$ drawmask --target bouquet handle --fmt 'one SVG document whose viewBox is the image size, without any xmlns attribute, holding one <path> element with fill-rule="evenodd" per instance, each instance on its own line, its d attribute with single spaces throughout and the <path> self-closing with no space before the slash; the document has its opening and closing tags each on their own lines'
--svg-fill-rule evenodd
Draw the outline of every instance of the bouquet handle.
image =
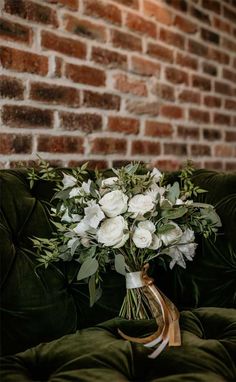
<svg viewBox="0 0 236 382">
<path fill-rule="evenodd" d="M 156 358 L 165 347 L 168 343 L 170 347 L 171 346 L 181 346 L 181 338 L 179 324 L 179 314 L 178 310 L 174 304 L 154 285 L 154 280 L 148 276 L 147 271 L 149 267 L 149 264 L 145 264 L 142 271 L 142 279 L 144 284 L 142 288 L 144 288 L 144 294 L 148 297 L 150 304 L 152 310 L 157 323 L 158 328 L 156 332 L 144 338 L 134 337 L 128 335 L 124 333 L 119 329 L 118 330 L 121 337 L 132 342 L 143 344 L 148 347 L 153 347 L 159 345 L 149 357 L 152 358 Z M 156 310 L 161 311 L 161 316 L 157 316 Z"/>
</svg>

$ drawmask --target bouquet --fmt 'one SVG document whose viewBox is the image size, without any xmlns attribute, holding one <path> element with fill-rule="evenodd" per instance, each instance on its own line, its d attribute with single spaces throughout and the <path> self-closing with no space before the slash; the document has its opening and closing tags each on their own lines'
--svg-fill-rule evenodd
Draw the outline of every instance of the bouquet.
<svg viewBox="0 0 236 382">
<path fill-rule="evenodd" d="M 106 271 L 107 264 L 111 263 L 117 271 L 126 277 L 127 292 L 119 315 L 128 319 L 146 319 L 155 317 L 158 324 L 158 331 L 147 338 L 133 338 L 119 331 L 124 338 L 152 346 L 158 346 L 151 356 L 155 358 L 166 345 L 178 346 L 181 342 L 178 323 L 179 313 L 174 305 L 154 284 L 148 273 L 148 266 L 158 257 L 165 258 L 171 269 L 176 265 L 186 268 L 186 261 L 192 261 L 196 251 L 195 232 L 206 236 L 215 235 L 220 224 L 220 220 L 213 207 L 208 204 L 194 202 L 191 198 L 205 191 L 193 185 L 190 179 L 193 170 L 189 165 L 181 171 L 178 178 L 173 184 L 169 184 L 165 176 L 156 168 L 149 170 L 139 163 L 132 163 L 119 169 L 112 169 L 112 176 L 104 177 L 104 173 L 97 172 L 90 174 L 87 170 L 87 164 L 68 173 L 64 170 L 60 178 L 47 165 L 42 174 L 57 181 L 57 189 L 53 199 L 56 203 L 51 211 L 53 222 L 56 227 L 55 237 L 50 240 L 34 237 L 33 242 L 39 253 L 39 263 L 47 267 L 50 262 L 76 260 L 81 264 L 76 280 L 85 280 L 88 284 L 90 295 L 90 305 L 94 304 L 102 294 L 102 273 Z M 31 183 L 37 177 L 35 173 L 30 173 Z"/>
</svg>

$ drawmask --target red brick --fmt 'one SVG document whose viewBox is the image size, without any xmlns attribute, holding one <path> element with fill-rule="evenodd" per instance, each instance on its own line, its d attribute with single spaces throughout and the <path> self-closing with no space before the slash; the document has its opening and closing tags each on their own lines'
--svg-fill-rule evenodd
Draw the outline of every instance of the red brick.
<svg viewBox="0 0 236 382">
<path fill-rule="evenodd" d="M 128 13 L 126 17 L 125 25 L 131 30 L 135 32 L 142 33 L 140 34 L 146 35 L 152 38 L 156 38 L 157 36 L 157 28 L 155 23 L 147 20 L 142 17 L 138 16 L 137 14 L 129 13 Z"/>
<path fill-rule="evenodd" d="M 158 102 L 138 101 L 128 100 L 126 103 L 126 110 L 131 113 L 133 113 L 139 115 L 146 115 L 144 114 L 156 116 L 159 114 L 159 104 Z"/>
<path fill-rule="evenodd" d="M 152 162 L 152 166 L 159 168 L 162 171 L 175 171 L 179 170 L 181 166 L 181 162 L 180 162 L 177 160 L 172 160 L 168 159 L 166 160 L 159 160 Z M 176 0 L 172 0 L 174 1 Z"/>
<path fill-rule="evenodd" d="M 113 45 L 113 46 L 124 49 L 134 51 L 142 51 L 142 42 L 141 38 L 133 36 L 134 35 L 124 32 L 123 32 L 116 30 L 112 30 L 111 33 L 111 41 Z"/>
<path fill-rule="evenodd" d="M 184 12 L 187 12 L 188 8 L 187 1 L 185 0 L 165 0 L 166 3 L 171 6 L 177 10 Z"/>
<path fill-rule="evenodd" d="M 236 110 L 236 100 L 226 99 L 225 102 L 225 108 L 228 109 L 232 110 Z"/>
<path fill-rule="evenodd" d="M 204 168 L 214 170 L 222 170 L 223 168 L 223 163 L 219 161 L 205 161 L 204 164 Z"/>
<path fill-rule="evenodd" d="M 206 41 L 210 41 L 208 42 L 216 44 L 218 45 L 220 41 L 220 35 L 217 33 L 213 32 L 210 30 L 203 28 L 201 28 L 201 36 L 202 40 Z"/>
<path fill-rule="evenodd" d="M 198 59 L 182 53 L 178 52 L 177 51 L 176 62 L 178 65 L 190 68 L 196 70 L 198 69 Z"/>
<path fill-rule="evenodd" d="M 202 3 L 203 8 L 206 9 L 207 9 L 216 13 L 220 14 L 221 10 L 221 6 L 220 1 L 212 0 L 203 0 Z"/>
<path fill-rule="evenodd" d="M 91 141 L 91 153 L 94 154 L 102 154 L 104 155 L 109 154 L 125 154 L 127 149 L 127 141 L 124 139 L 113 138 L 105 137 L 101 137 L 97 138 L 93 138 Z"/>
<path fill-rule="evenodd" d="M 231 28 L 229 23 L 217 17 L 214 17 L 213 20 L 213 26 L 218 30 L 228 33 L 230 33 Z"/>
<path fill-rule="evenodd" d="M 4 10 L 8 13 L 12 14 L 27 20 L 47 25 L 51 25 L 56 27 L 58 26 L 58 22 L 57 18 L 56 11 L 51 8 L 41 4 L 26 0 L 5 0 L 5 5 Z"/>
<path fill-rule="evenodd" d="M 185 41 L 185 37 L 179 34 L 163 28 L 161 28 L 160 33 L 160 39 L 161 41 L 174 46 L 175 47 L 182 49 L 184 49 Z"/>
<path fill-rule="evenodd" d="M 54 34 L 49 32 L 43 31 L 42 34 L 42 39 L 41 44 L 44 49 L 52 50 L 70 56 L 78 58 L 85 58 L 86 54 L 86 46 L 84 42 L 76 40 L 58 36 Z"/>
<path fill-rule="evenodd" d="M 115 168 L 120 168 L 128 165 L 131 161 L 132 160 L 121 160 L 123 159 L 119 160 L 119 159 L 117 160 L 112 160 L 112 167 Z M 143 163 L 143 161 L 140 161 L 140 163 Z"/>
<path fill-rule="evenodd" d="M 216 146 L 215 145 L 214 154 L 217 157 L 234 157 L 235 151 L 234 147 L 224 144 L 220 144 Z"/>
<path fill-rule="evenodd" d="M 153 87 L 152 88 L 152 93 L 158 96 L 158 98 L 170 101 L 175 101 L 175 88 L 172 86 L 161 83 L 155 83 Z"/>
<path fill-rule="evenodd" d="M 192 121 L 200 123 L 209 123 L 210 121 L 210 115 L 208 111 L 205 111 L 197 109 L 190 109 L 189 112 L 189 119 Z"/>
<path fill-rule="evenodd" d="M 190 90 L 185 89 L 180 92 L 182 93 L 179 93 L 179 100 L 180 102 L 189 103 L 200 104 L 201 100 L 201 94 L 197 92 Z"/>
<path fill-rule="evenodd" d="M 1 18 L 0 21 L 0 37 L 6 40 L 15 41 L 25 43 L 29 45 L 31 43 L 32 37 L 32 29 L 26 26 L 7 20 L 5 20 Z"/>
<path fill-rule="evenodd" d="M 2 112 L 2 120 L 6 125 L 11 127 L 30 128 L 53 128 L 53 114 L 51 110 L 43 110 L 32 107 L 27 106 L 5 105 L 4 104 Z"/>
<path fill-rule="evenodd" d="M 106 169 L 108 168 L 108 164 L 107 161 L 103 160 L 91 160 L 89 157 L 88 159 L 82 160 L 81 161 L 77 160 L 73 160 L 69 161 L 68 166 L 71 167 L 78 167 L 87 162 L 88 164 L 88 169 L 94 170 L 96 169 L 103 170 L 101 169 Z"/>
<path fill-rule="evenodd" d="M 225 18 L 226 18 L 235 24 L 236 22 L 236 12 L 233 11 L 232 8 L 229 8 L 225 6 L 223 8 L 223 14 Z"/>
<path fill-rule="evenodd" d="M 187 72 L 171 67 L 166 67 L 165 71 L 165 75 L 167 80 L 174 84 L 180 84 L 184 83 L 184 84 L 188 85 L 188 76 Z"/>
<path fill-rule="evenodd" d="M 130 7 L 135 9 L 139 9 L 139 0 L 112 0 L 127 7 Z"/>
<path fill-rule="evenodd" d="M 168 105 L 163 105 L 162 107 L 161 105 L 160 113 L 162 116 L 173 119 L 179 119 L 183 118 L 183 110 L 182 108 L 178 106 Z"/>
<path fill-rule="evenodd" d="M 191 34 L 195 34 L 198 30 L 198 25 L 190 21 L 186 18 L 179 15 L 178 14 L 175 18 L 174 25 L 178 28 L 185 33 Z"/>
<path fill-rule="evenodd" d="M 208 47 L 198 42 L 193 40 L 189 40 L 188 47 L 189 52 L 196 55 L 203 57 L 208 57 Z"/>
<path fill-rule="evenodd" d="M 211 147 L 208 145 L 198 144 L 195 144 L 191 145 L 191 155 L 196 156 L 211 156 Z"/>
<path fill-rule="evenodd" d="M 138 134 L 139 132 L 139 120 L 136 119 L 117 116 L 109 116 L 108 123 L 108 128 L 110 131 L 123 133 L 128 134 Z"/>
<path fill-rule="evenodd" d="M 79 83 L 81 83 L 93 86 L 105 86 L 106 80 L 106 76 L 104 71 L 93 67 L 89 67 L 84 65 L 79 66 L 79 65 L 70 64 L 66 64 L 66 68 L 65 73 L 67 78 L 68 78 L 74 82 Z"/>
<path fill-rule="evenodd" d="M 164 154 L 166 155 L 173 154 L 171 155 L 183 156 L 187 155 L 187 145 L 184 143 L 165 143 L 164 146 Z"/>
<path fill-rule="evenodd" d="M 62 77 L 63 73 L 62 74 L 63 68 L 63 62 L 64 62 L 62 58 L 60 57 L 55 57 L 55 71 L 54 73 L 55 77 Z"/>
<path fill-rule="evenodd" d="M 225 165 L 225 170 L 228 171 L 236 171 L 236 162 L 226 162 Z"/>
<path fill-rule="evenodd" d="M 132 142 L 132 146 L 131 153 L 133 155 L 149 155 L 147 156 L 155 155 L 159 155 L 160 153 L 160 143 L 158 142 L 148 141 L 140 140 L 136 140 Z"/>
<path fill-rule="evenodd" d="M 223 68 L 223 78 L 229 80 L 231 82 L 232 82 L 236 83 L 236 72 L 234 72 L 230 70 L 229 69 Z"/>
<path fill-rule="evenodd" d="M 221 99 L 214 96 L 205 96 L 204 99 L 204 104 L 209 107 L 213 107 L 220 108 L 221 106 Z"/>
<path fill-rule="evenodd" d="M 25 135 L 1 133 L 0 136 L 0 154 L 12 154 L 31 153 L 32 149 L 32 139 L 31 135 Z"/>
<path fill-rule="evenodd" d="M 191 15 L 199 20 L 199 21 L 210 25 L 210 15 L 206 12 L 204 12 L 201 10 L 192 6 L 190 10 L 191 11 Z"/>
<path fill-rule="evenodd" d="M 95 0 L 84 0 L 84 12 L 86 15 L 95 17 L 100 19 L 104 19 L 104 20 L 113 24 L 121 25 L 121 13 L 120 9 L 116 6 L 112 4 L 108 4 L 107 5 L 105 1 Z"/>
<path fill-rule="evenodd" d="M 214 116 L 214 123 L 217 124 L 230 126 L 230 115 L 219 113 L 215 113 Z"/>
<path fill-rule="evenodd" d="M 196 127 L 191 127 L 187 126 L 179 125 L 177 129 L 177 131 L 178 137 L 179 137 L 185 140 L 188 139 L 195 140 L 199 140 L 200 134 L 200 132 L 198 128 Z"/>
<path fill-rule="evenodd" d="M 86 38 L 94 39 L 100 41 L 105 42 L 106 40 L 106 28 L 102 25 L 93 23 L 93 22 L 83 19 L 79 17 L 75 17 L 70 15 L 65 15 L 64 20 L 65 24 L 65 28 L 67 31 L 79 36 Z"/>
<path fill-rule="evenodd" d="M 120 97 L 116 95 L 108 93 L 100 93 L 89 91 L 84 91 L 84 95 L 83 104 L 86 107 L 92 107 L 102 109 L 119 110 L 120 108 Z"/>
<path fill-rule="evenodd" d="M 208 51 L 208 56 L 207 54 L 208 59 L 216 61 L 219 65 L 219 63 L 223 64 L 228 65 L 230 61 L 230 55 L 222 51 L 215 49 L 214 50 L 211 46 Z"/>
<path fill-rule="evenodd" d="M 210 91 L 211 89 L 211 80 L 205 77 L 204 77 L 197 75 L 193 75 L 192 78 L 192 86 L 197 88 L 202 91 Z"/>
<path fill-rule="evenodd" d="M 147 54 L 151 56 L 153 56 L 159 60 L 171 63 L 173 63 L 173 50 L 165 47 L 159 44 L 149 43 L 147 49 Z"/>
<path fill-rule="evenodd" d="M 60 123 L 60 127 L 63 129 L 70 131 L 78 130 L 87 133 L 91 133 L 96 131 L 100 131 L 102 128 L 102 118 L 100 115 L 96 114 L 91 114 L 87 113 L 79 114 L 67 112 L 61 112 L 59 113 Z"/>
<path fill-rule="evenodd" d="M 15 49 L 8 47 L 0 47 L 0 61 L 3 67 L 3 68 L 20 72 L 25 72 L 32 73 L 44 76 L 48 73 L 48 58 L 43 56 L 28 52 Z"/>
<path fill-rule="evenodd" d="M 109 50 L 99 47 L 92 47 L 92 51 L 91 58 L 93 61 L 97 63 L 105 66 L 111 69 L 119 68 L 122 69 L 127 69 L 127 56 L 123 54 L 113 51 Z"/>
<path fill-rule="evenodd" d="M 123 93 L 130 93 L 139 96 L 147 96 L 147 88 L 145 82 L 143 81 L 129 78 L 126 74 L 117 74 L 113 77 L 115 82 L 113 87 Z"/>
<path fill-rule="evenodd" d="M 24 86 L 20 80 L 11 77 L 3 76 L 5 75 L 1 76 L 0 77 L 0 96 L 3 98 L 8 98 L 23 99 L 24 97 Z"/>
<path fill-rule="evenodd" d="M 203 72 L 212 76 L 217 76 L 218 72 L 218 67 L 214 65 L 207 62 L 203 62 L 202 68 L 203 66 Z"/>
<path fill-rule="evenodd" d="M 229 95 L 228 96 L 232 95 L 232 89 L 230 85 L 226 83 L 220 82 L 216 81 L 218 82 L 215 82 L 215 92 L 218 93 L 225 95 Z"/>
<path fill-rule="evenodd" d="M 235 52 L 236 50 L 236 42 L 232 40 L 227 39 L 229 38 L 222 37 L 221 45 L 227 50 L 229 50 Z"/>
<path fill-rule="evenodd" d="M 173 133 L 173 128 L 171 124 L 162 122 L 152 121 L 146 121 L 145 128 L 145 135 L 149 136 L 158 137 L 171 137 Z"/>
<path fill-rule="evenodd" d="M 49 84 L 45 83 L 35 82 L 31 83 L 30 92 L 30 98 L 33 100 L 56 105 L 64 105 L 74 107 L 80 107 L 80 95 L 78 90 L 74 88 Z"/>
<path fill-rule="evenodd" d="M 159 77 L 160 69 L 160 64 L 153 61 L 148 60 L 148 59 L 136 56 L 132 56 L 131 59 L 131 67 L 132 72 L 142 75 L 150 76 L 154 76 Z"/>
<path fill-rule="evenodd" d="M 234 131 L 226 131 L 225 134 L 225 138 L 226 142 L 236 142 L 236 132 Z"/>
<path fill-rule="evenodd" d="M 77 10 L 78 8 L 78 0 L 48 0 L 49 3 L 53 4 L 57 4 L 61 6 L 64 6 L 68 8 L 73 10 Z"/>
<path fill-rule="evenodd" d="M 164 4 L 158 4 L 151 2 L 147 0 L 144 0 L 144 5 L 143 3 L 144 10 L 144 14 L 148 16 L 152 17 L 157 21 L 164 24 L 169 25 L 171 25 L 173 22 L 173 16 L 172 12 L 167 9 Z"/>
<path fill-rule="evenodd" d="M 80 153 L 84 153 L 84 141 L 82 137 L 74 136 L 55 136 L 43 135 L 38 137 L 37 144 L 37 148 L 39 152 L 47 152 L 68 153 L 76 153 L 76 154 Z"/>
<path fill-rule="evenodd" d="M 203 138 L 206 140 L 211 141 L 220 140 L 222 138 L 222 134 L 220 130 L 216 129 L 209 128 L 211 129 L 203 129 Z"/>
</svg>

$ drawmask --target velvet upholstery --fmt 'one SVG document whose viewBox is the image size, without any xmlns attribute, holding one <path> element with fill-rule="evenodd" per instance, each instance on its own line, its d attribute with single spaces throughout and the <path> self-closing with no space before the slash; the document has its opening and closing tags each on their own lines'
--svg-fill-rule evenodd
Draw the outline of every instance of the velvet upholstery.
<svg viewBox="0 0 236 382">
<path fill-rule="evenodd" d="M 87 286 L 75 281 L 79 263 L 59 263 L 49 266 L 47 270 L 41 269 L 35 272 L 37 261 L 30 238 L 34 236 L 51 237 L 53 229 L 49 219 L 49 202 L 54 191 L 53 184 L 47 181 L 38 181 L 31 191 L 26 170 L 0 170 L 0 228 L 1 290 L 1 336 L 2 352 L 0 380 L 10 382 L 16 381 L 47 380 L 56 382 L 79 381 L 83 382 L 104 381 L 159 381 L 163 382 L 180 381 L 236 381 L 236 375 L 236 234 L 236 174 L 227 174 L 204 170 L 194 171 L 193 182 L 209 192 L 200 196 L 199 200 L 215 205 L 222 221 L 222 226 L 215 242 L 198 238 L 198 250 L 193 262 L 187 264 L 188 268 L 185 272 L 179 266 L 170 272 L 156 263 L 152 271 L 158 286 L 183 310 L 181 314 L 181 325 L 183 344 L 182 348 L 169 348 L 155 361 L 149 360 L 147 348 L 121 340 L 117 334 L 118 327 L 140 334 L 142 329 L 148 333 L 154 326 L 153 321 L 132 323 L 116 318 L 125 292 L 124 278 L 112 270 L 104 276 L 104 292 L 102 298 L 93 308 L 89 308 Z M 170 177 L 170 181 L 177 177 L 174 172 Z"/>
</svg>

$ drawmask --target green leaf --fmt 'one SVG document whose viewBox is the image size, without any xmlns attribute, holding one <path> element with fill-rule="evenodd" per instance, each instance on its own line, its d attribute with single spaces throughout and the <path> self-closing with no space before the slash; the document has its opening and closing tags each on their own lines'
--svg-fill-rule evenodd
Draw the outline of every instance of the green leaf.
<svg viewBox="0 0 236 382">
<path fill-rule="evenodd" d="M 95 275 L 92 275 L 89 280 L 88 284 L 89 288 L 90 303 L 90 307 L 92 307 L 94 305 L 96 296 L 96 280 Z"/>
<path fill-rule="evenodd" d="M 176 227 L 172 224 L 166 224 L 164 225 L 159 228 L 158 229 L 158 234 L 165 234 L 170 231 L 174 229 Z"/>
<path fill-rule="evenodd" d="M 171 201 L 171 203 L 175 204 L 177 198 L 179 197 L 180 193 L 180 189 L 179 184 L 178 182 L 174 182 L 174 183 L 170 188 L 167 194 L 167 199 Z"/>
<path fill-rule="evenodd" d="M 65 200 L 69 198 L 69 194 L 71 190 L 72 189 L 68 188 L 64 190 L 62 190 L 58 192 L 53 196 L 52 201 L 56 199 L 60 199 Z"/>
<path fill-rule="evenodd" d="M 188 210 L 189 209 L 184 206 L 181 206 L 181 207 L 169 209 L 163 210 L 161 215 L 163 216 L 161 217 L 165 217 L 169 219 L 175 219 L 179 218 L 183 216 L 187 213 Z"/>
<path fill-rule="evenodd" d="M 96 273 L 96 272 L 98 268 L 98 261 L 94 258 L 89 257 L 83 262 L 79 271 L 77 275 L 77 279 L 78 281 L 89 277 Z"/>
<path fill-rule="evenodd" d="M 125 260 L 123 255 L 122 254 L 118 254 L 116 255 L 115 256 L 115 270 L 119 273 L 123 275 L 127 274 L 126 273 L 125 268 Z"/>
<path fill-rule="evenodd" d="M 77 248 L 80 244 L 80 239 L 78 239 L 72 244 L 71 249 L 71 254 L 73 257 Z"/>
</svg>

